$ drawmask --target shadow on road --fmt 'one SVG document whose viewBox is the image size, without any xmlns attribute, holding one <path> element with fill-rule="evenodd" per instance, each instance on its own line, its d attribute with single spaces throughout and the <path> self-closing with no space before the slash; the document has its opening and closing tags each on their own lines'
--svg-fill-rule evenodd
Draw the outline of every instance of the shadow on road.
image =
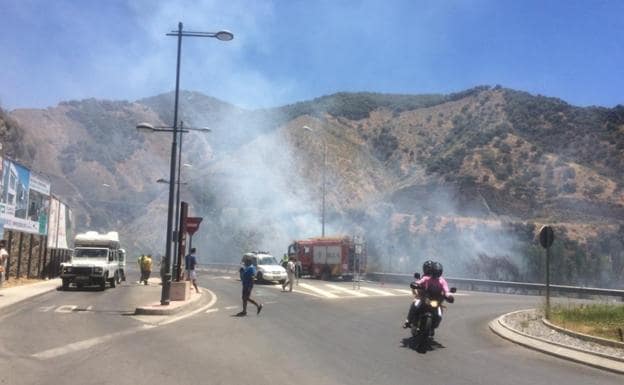
<svg viewBox="0 0 624 385">
<path fill-rule="evenodd" d="M 446 347 L 433 339 L 429 344 L 423 344 L 420 346 L 418 346 L 416 338 L 412 336 L 408 338 L 403 338 L 401 342 L 403 348 L 408 348 L 417 351 L 418 353 L 425 354 L 429 351 L 434 351 L 438 349 L 443 349 Z"/>
</svg>

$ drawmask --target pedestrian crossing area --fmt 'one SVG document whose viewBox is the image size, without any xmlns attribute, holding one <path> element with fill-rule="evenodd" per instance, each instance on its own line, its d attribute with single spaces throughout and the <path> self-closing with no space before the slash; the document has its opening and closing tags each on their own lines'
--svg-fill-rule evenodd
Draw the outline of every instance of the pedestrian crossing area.
<svg viewBox="0 0 624 385">
<path fill-rule="evenodd" d="M 325 299 L 361 298 L 382 297 L 401 297 L 412 296 L 411 290 L 398 288 L 387 286 L 372 282 L 361 282 L 358 289 L 357 282 L 355 285 L 351 282 L 332 282 L 312 280 L 304 279 L 306 280 L 300 280 L 298 284 L 293 285 L 293 292 L 299 294 Z M 272 288 L 276 290 L 282 291 L 281 285 L 268 285 L 263 287 Z"/>
</svg>

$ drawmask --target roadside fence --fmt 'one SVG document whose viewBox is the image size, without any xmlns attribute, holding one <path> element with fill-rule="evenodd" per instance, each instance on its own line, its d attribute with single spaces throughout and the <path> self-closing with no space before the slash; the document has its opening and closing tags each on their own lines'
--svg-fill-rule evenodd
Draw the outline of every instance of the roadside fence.
<svg viewBox="0 0 624 385">
<path fill-rule="evenodd" d="M 544 295 L 546 290 L 545 284 L 539 283 L 530 283 L 506 281 L 496 281 L 488 280 L 445 277 L 448 283 L 460 289 L 474 291 L 482 291 L 515 294 Z M 624 301 L 624 290 L 558 285 L 550 285 L 551 294 L 564 294 L 568 296 L 572 295 L 581 298 L 606 297 L 613 297 Z M 377 272 L 366 273 L 366 276 L 369 280 L 383 282 L 404 283 L 408 284 L 413 280 L 413 276 L 408 274 L 401 274 Z"/>
<path fill-rule="evenodd" d="M 61 272 L 61 263 L 68 261 L 71 254 L 71 250 L 67 249 L 47 248 L 47 236 L 32 234 L 5 229 L 4 234 L 9 256 L 5 266 L 5 279 L 8 281 L 12 279 L 23 278 L 55 278 L 59 276 Z"/>
<path fill-rule="evenodd" d="M 461 290 L 490 292 L 512 294 L 544 295 L 546 290 L 545 284 L 539 283 L 532 283 L 505 281 L 499 281 L 476 279 L 445 277 L 448 283 Z M 616 298 L 624 302 L 624 290 L 560 285 L 550 285 L 551 295 L 562 295 L 588 299 L 599 297 L 605 297 Z M 378 282 L 399 283 L 403 283 L 408 284 L 413 281 L 413 276 L 409 274 L 403 274 L 376 272 L 370 272 L 365 274 L 367 280 Z M 227 273 L 238 273 L 241 264 L 221 263 L 205 263 L 200 265 L 198 271 L 205 271 Z"/>
</svg>

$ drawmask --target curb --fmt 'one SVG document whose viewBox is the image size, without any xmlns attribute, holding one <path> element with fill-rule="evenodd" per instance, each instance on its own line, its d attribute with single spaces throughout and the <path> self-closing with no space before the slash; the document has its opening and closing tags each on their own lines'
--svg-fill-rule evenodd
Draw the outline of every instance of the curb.
<svg viewBox="0 0 624 385">
<path fill-rule="evenodd" d="M 193 295 L 189 301 L 171 301 L 170 305 L 164 306 L 157 304 L 136 307 L 134 315 L 155 315 L 159 316 L 168 315 L 174 315 L 184 311 L 193 310 L 201 306 L 205 302 L 200 300 L 206 297 L 205 294 L 209 292 L 206 289 L 202 288 L 202 292 Z M 171 303 L 182 302 L 181 304 L 172 306 Z"/>
<path fill-rule="evenodd" d="M 525 347 L 541 352 L 560 358 L 616 373 L 620 374 L 624 374 L 624 362 L 618 360 L 610 357 L 576 349 L 558 344 L 539 338 L 531 336 L 513 329 L 504 323 L 503 318 L 508 314 L 505 314 L 491 321 L 488 326 L 492 332 L 505 339 Z"/>
<path fill-rule="evenodd" d="M 585 334 L 576 332 L 556 325 L 550 322 L 544 318 L 542 318 L 542 323 L 548 327 L 555 330 L 573 337 L 587 341 L 592 342 L 603 345 L 618 348 L 624 348 L 624 342 L 620 342 L 603 338 Z"/>
<path fill-rule="evenodd" d="M 55 278 L 42 282 L 48 283 L 58 279 L 57 285 L 38 292 L 34 294 L 27 296 L 13 302 L 8 303 L 4 304 L 0 303 L 0 309 L 9 309 L 27 300 L 33 299 L 48 293 L 54 291 L 58 290 L 61 286 L 61 282 L 60 278 Z M 15 286 L 10 288 L 23 287 L 24 285 L 20 286 Z M 32 285 L 37 285 L 37 283 L 33 283 Z M 29 286 L 29 285 L 25 285 L 25 286 Z M 1 295 L 1 290 L 0 293 Z"/>
</svg>

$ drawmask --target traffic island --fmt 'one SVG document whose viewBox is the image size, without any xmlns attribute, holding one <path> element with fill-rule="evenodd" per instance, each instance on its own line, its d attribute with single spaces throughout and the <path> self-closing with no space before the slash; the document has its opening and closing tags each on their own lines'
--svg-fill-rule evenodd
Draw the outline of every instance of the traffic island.
<svg viewBox="0 0 624 385">
<path fill-rule="evenodd" d="M 196 293 L 194 290 L 190 290 L 190 285 L 186 282 L 172 282 L 171 300 L 169 305 L 161 305 L 160 302 L 153 303 L 145 306 L 136 307 L 135 311 L 135 315 L 154 315 L 158 316 L 179 314 L 180 312 L 193 310 L 197 307 L 201 306 L 204 290 L 200 290 L 200 293 Z"/>
<path fill-rule="evenodd" d="M 564 338 L 559 338 L 557 330 L 548 328 L 547 332 L 539 332 L 540 327 L 549 327 L 541 321 L 541 317 L 537 316 L 535 309 L 531 309 L 505 314 L 490 322 L 488 327 L 496 334 L 512 342 L 537 351 L 568 360 L 617 373 L 624 374 L 624 348 L 621 352 L 608 346 L 598 350 L 594 349 L 590 350 L 586 340 L 568 335 Z"/>
</svg>

